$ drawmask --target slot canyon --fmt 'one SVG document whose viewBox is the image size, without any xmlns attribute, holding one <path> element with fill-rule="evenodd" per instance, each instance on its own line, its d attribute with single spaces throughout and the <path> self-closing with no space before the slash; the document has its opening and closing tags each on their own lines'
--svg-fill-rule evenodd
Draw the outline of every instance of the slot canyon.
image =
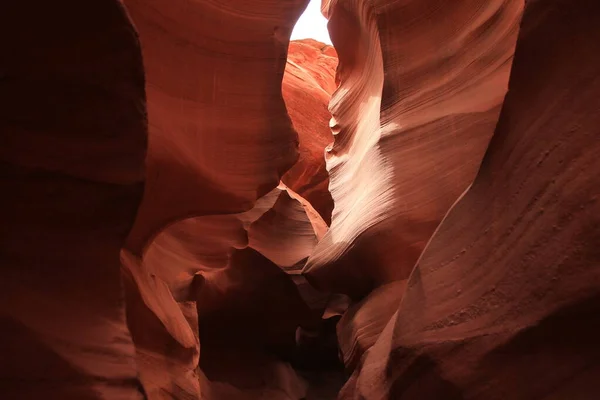
<svg viewBox="0 0 600 400">
<path fill-rule="evenodd" d="M 594 0 L 324 0 L 320 4 L 333 46 L 313 39 L 289 40 L 309 0 L 55 0 L 6 2 L 0 12 L 0 216 L 0 400 L 600 400 L 600 1 Z"/>
</svg>

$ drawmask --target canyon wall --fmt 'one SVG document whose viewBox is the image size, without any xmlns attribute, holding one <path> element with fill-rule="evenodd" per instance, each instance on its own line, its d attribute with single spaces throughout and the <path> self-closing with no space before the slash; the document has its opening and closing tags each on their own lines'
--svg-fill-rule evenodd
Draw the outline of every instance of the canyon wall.
<svg viewBox="0 0 600 400">
<path fill-rule="evenodd" d="M 122 255 L 127 298 L 128 320 L 136 348 L 140 376 L 149 398 L 261 399 L 295 399 L 307 396 L 307 386 L 288 363 L 294 353 L 297 326 L 313 327 L 320 323 L 320 306 L 327 299 L 314 293 L 299 274 L 303 264 L 327 226 L 316 210 L 302 197 L 279 181 L 294 164 L 298 173 L 283 179 L 308 197 L 324 199 L 320 211 L 326 216 L 332 206 L 326 190 L 327 180 L 324 163 L 314 155 L 316 147 L 327 141 L 328 130 L 318 122 L 326 119 L 327 90 L 332 90 L 334 57 L 316 54 L 322 50 L 312 45 L 302 54 L 323 60 L 320 80 L 317 71 L 307 71 L 308 61 L 294 63 L 295 76 L 289 73 L 285 85 L 296 94 L 303 91 L 320 95 L 291 105 L 298 128 L 304 129 L 298 156 L 298 139 L 281 94 L 290 32 L 307 1 L 246 3 L 238 1 L 124 1 L 140 34 L 147 82 L 149 130 L 146 191 Z M 307 129 L 318 129 L 319 144 L 309 141 Z M 308 77 L 315 77 L 313 86 L 299 84 Z"/>
<path fill-rule="evenodd" d="M 3 16 L 3 46 L 11 57 L 0 65 L 3 93 L 2 174 L 4 178 L 2 257 L 8 272 L 2 282 L 2 353 L 0 389 L 3 398 L 107 398 L 268 398 L 297 399 L 311 391 L 289 364 L 296 356 L 296 327 L 317 328 L 327 298 L 310 288 L 299 272 L 328 225 L 306 199 L 279 181 L 298 158 L 298 137 L 285 107 L 281 90 L 290 33 L 306 1 L 244 5 L 238 2 L 177 2 L 95 1 L 84 7 L 69 0 L 38 8 L 39 16 L 30 19 L 27 6 L 11 5 Z M 310 157 L 296 164 L 299 173 L 288 175 L 291 183 L 315 199 L 325 217 L 332 211 L 325 166 L 315 153 L 328 142 L 327 95 L 334 87 L 335 53 L 309 41 L 303 44 L 286 85 L 291 93 L 311 92 L 318 94 L 291 106 L 303 134 L 302 147 Z M 318 127 L 321 141 L 315 146 L 306 130 Z M 29 31 L 18 28 L 27 19 L 33 26 Z"/>
<path fill-rule="evenodd" d="M 0 173 L 3 182 L 0 257 L 4 267 L 0 287 L 0 398 L 5 399 L 153 399 L 260 400 L 502 399 L 593 400 L 599 391 L 600 231 L 600 141 L 600 5 L 594 0 L 470 0 L 447 2 L 432 0 L 322 0 L 335 49 L 310 39 L 289 44 L 290 31 L 308 1 L 123 0 L 59 1 L 34 6 L 11 2 L 0 15 L 0 44 L 6 56 L 0 62 Z M 349 378 L 340 390 L 343 366 Z"/>
<path fill-rule="evenodd" d="M 13 2 L 3 5 L 0 17 L 0 47 L 3 53 L 0 63 L 0 179 L 2 183 L 0 250 L 2 276 L 0 283 L 0 398 L 5 399 L 55 399 L 59 400 L 104 399 L 143 399 L 137 372 L 134 347 L 125 319 L 125 307 L 120 276 L 119 251 L 132 226 L 142 196 L 147 134 L 143 65 L 138 37 L 121 3 L 117 1 L 97 0 L 87 1 L 59 0 L 35 3 Z"/>
<path fill-rule="evenodd" d="M 331 227 L 310 258 L 304 272 L 318 287 L 345 292 L 360 300 L 351 306 L 337 326 L 343 360 L 353 374 L 341 392 L 340 399 L 564 399 L 592 399 L 598 391 L 597 338 L 600 277 L 598 181 L 598 117 L 600 60 L 597 55 L 599 6 L 591 1 L 529 0 L 519 32 L 522 1 L 462 2 L 441 5 L 436 2 L 325 1 L 324 7 L 340 61 L 338 77 L 341 83 L 330 105 L 336 138 L 327 160 L 335 208 Z M 494 135 L 474 182 L 444 217 L 446 211 L 472 180 L 493 131 Z M 506 88 L 517 30 L 519 34 L 508 94 L 496 123 Z"/>
<path fill-rule="evenodd" d="M 349 385 L 342 398 L 363 399 L 439 399 L 594 399 L 600 389 L 599 345 L 600 323 L 597 317 L 600 307 L 600 174 L 598 128 L 600 124 L 600 54 L 596 50 L 600 41 L 600 5 L 593 1 L 538 0 L 527 3 L 517 44 L 509 88 L 495 133 L 474 183 L 448 213 L 417 263 L 396 313 L 368 355 L 356 382 Z"/>
<path fill-rule="evenodd" d="M 434 1 L 409 1 L 397 2 L 353 0 L 323 1 L 323 10 L 329 21 L 330 34 L 339 56 L 338 78 L 340 85 L 331 99 L 331 124 L 335 139 L 326 156 L 335 208 L 330 229 L 309 259 L 304 271 L 310 282 L 322 290 L 345 293 L 357 301 L 337 325 L 340 346 L 347 368 L 351 371 L 360 365 L 365 352 L 373 345 L 401 301 L 408 278 L 419 256 L 448 209 L 473 180 L 496 124 L 506 90 L 522 8 L 522 1 L 466 1 L 444 4 Z"/>
<path fill-rule="evenodd" d="M 149 136 L 146 191 L 134 226 L 127 242 L 127 248 L 140 255 L 148 241 L 171 223 L 192 216 L 230 214 L 247 211 L 253 207 L 256 200 L 276 187 L 281 177 L 298 159 L 297 137 L 287 113 L 281 92 L 281 83 L 285 68 L 289 35 L 307 0 L 280 2 L 273 0 L 258 3 L 234 1 L 207 1 L 124 0 L 125 4 L 140 35 L 147 83 Z"/>
<path fill-rule="evenodd" d="M 306 267 L 305 274 L 316 287 L 361 298 L 377 287 L 398 280 L 406 279 L 429 238 L 450 206 L 472 181 L 495 126 L 506 89 L 523 1 L 462 1 L 442 6 L 436 1 L 402 1 L 332 0 L 323 4 L 333 42 L 339 55 L 338 79 L 340 84 L 331 101 L 331 125 L 336 140 L 325 156 L 331 180 L 330 189 L 335 205 L 330 231 L 316 248 Z"/>
<path fill-rule="evenodd" d="M 308 204 L 284 186 L 280 186 L 257 201 L 256 206 L 246 213 L 192 217 L 172 224 L 155 238 L 141 260 L 128 251 L 123 251 L 123 260 L 129 325 L 136 348 L 141 379 L 150 399 L 168 396 L 176 398 L 259 398 L 262 392 L 287 393 L 282 399 L 299 398 L 306 390 L 306 386 L 289 365 L 279 359 L 290 357 L 294 350 L 296 328 L 300 325 L 309 326 L 318 322 L 319 317 L 303 299 L 301 290 L 289 276 L 299 273 L 298 263 L 308 256 L 326 225 Z M 282 253 L 282 247 L 290 250 Z"/>
<path fill-rule="evenodd" d="M 337 63 L 337 55 L 333 47 L 310 39 L 290 41 L 287 63 L 283 81 L 282 91 L 286 106 L 294 127 L 299 135 L 299 160 L 282 178 L 283 182 L 308 200 L 321 215 L 328 225 L 331 221 L 331 216 L 334 205 L 328 188 L 329 182 L 329 175 L 326 169 L 324 154 L 325 148 L 334 141 L 329 126 L 330 115 L 328 105 L 331 95 L 336 88 L 334 76 Z"/>
</svg>

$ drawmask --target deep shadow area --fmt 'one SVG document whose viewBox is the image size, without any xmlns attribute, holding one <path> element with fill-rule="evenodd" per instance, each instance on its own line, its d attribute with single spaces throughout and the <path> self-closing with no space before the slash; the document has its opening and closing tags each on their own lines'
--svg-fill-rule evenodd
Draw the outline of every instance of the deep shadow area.
<svg viewBox="0 0 600 400">
<path fill-rule="evenodd" d="M 570 304 L 548 316 L 537 324 L 521 331 L 504 344 L 489 352 L 480 362 L 480 368 L 484 370 L 493 367 L 499 392 L 520 393 L 522 399 L 552 398 L 552 394 L 558 387 L 562 390 L 573 389 L 576 384 L 578 377 L 593 371 L 600 374 L 600 295 L 595 295 L 582 301 Z M 600 391 L 600 379 L 596 379 L 592 386 L 583 391 L 588 394 L 583 397 L 570 400 L 596 399 Z M 542 382 L 538 379 L 541 374 L 545 377 Z M 569 368 L 562 368 L 566 364 Z"/>
<path fill-rule="evenodd" d="M 57 400 L 100 400 L 106 398 L 92 388 L 96 386 L 124 387 L 135 387 L 144 395 L 144 390 L 137 379 L 114 380 L 100 379 L 94 379 L 62 357 L 39 339 L 33 331 L 19 321 L 6 317 L 0 319 L 0 328 L 5 339 L 0 342 L 0 354 L 3 359 L 2 366 L 10 366 L 10 371 L 7 367 L 0 370 L 0 391 L 2 400 L 36 400 L 40 399 Z"/>
<path fill-rule="evenodd" d="M 392 354 L 390 359 L 394 363 L 400 364 L 400 359 L 412 358 L 412 360 L 407 368 L 393 382 L 389 393 L 390 399 L 399 400 L 413 399 L 418 400 L 464 400 L 465 398 L 460 389 L 442 377 L 435 360 L 424 354 L 418 354 L 414 349 L 398 348 Z M 407 360 L 402 360 L 401 363 L 405 364 Z M 391 381 L 393 377 L 389 377 Z"/>
</svg>

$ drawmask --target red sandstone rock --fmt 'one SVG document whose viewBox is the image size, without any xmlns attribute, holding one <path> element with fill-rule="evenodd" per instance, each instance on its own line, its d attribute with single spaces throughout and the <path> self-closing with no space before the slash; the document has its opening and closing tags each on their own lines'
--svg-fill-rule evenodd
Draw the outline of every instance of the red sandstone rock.
<svg viewBox="0 0 600 400">
<path fill-rule="evenodd" d="M 337 326 L 340 351 L 347 369 L 352 370 L 358 366 L 365 351 L 371 348 L 397 309 L 406 287 L 406 280 L 399 280 L 380 287 L 371 292 L 365 299 L 350 306 L 344 314 Z"/>
<path fill-rule="evenodd" d="M 360 298 L 377 286 L 407 277 L 429 238 L 449 207 L 473 179 L 495 125 L 506 87 L 522 5 L 519 0 L 491 1 L 473 0 L 447 3 L 442 7 L 435 1 L 396 2 L 359 0 L 324 1 L 331 37 L 339 55 L 338 77 L 340 84 L 331 101 L 332 125 L 335 141 L 327 153 L 327 167 L 331 176 L 330 188 L 335 204 L 331 228 L 315 250 L 305 269 L 307 277 L 318 287 Z"/>
<path fill-rule="evenodd" d="M 1 206 L 0 263 L 3 267 L 0 282 L 0 398 L 26 400 L 142 399 L 137 373 L 133 343 L 125 322 L 124 302 L 120 276 L 119 252 L 133 223 L 143 189 L 142 183 L 147 134 L 143 68 L 137 35 L 120 2 L 59 0 L 51 2 L 11 2 L 3 4 L 0 16 L 0 156 Z"/>
<path fill-rule="evenodd" d="M 124 254 L 124 273 L 128 283 L 128 313 L 137 351 L 141 378 L 150 398 L 160 398 L 167 393 L 176 398 L 206 396 L 220 391 L 197 384 L 205 373 L 204 385 L 215 382 L 215 370 L 232 368 L 226 357 L 211 363 L 209 354 L 218 354 L 224 343 L 243 353 L 254 354 L 257 360 L 265 360 L 262 343 L 276 337 L 268 336 L 259 342 L 260 334 L 276 328 L 280 316 L 272 315 L 259 305 L 260 295 L 284 286 L 269 299 L 275 305 L 283 306 L 291 301 L 297 308 L 285 310 L 292 324 L 281 334 L 293 345 L 296 327 L 312 314 L 301 298 L 291 278 L 277 267 L 291 268 L 309 256 L 316 241 L 315 229 L 321 233 L 327 227 L 309 204 L 301 205 L 300 197 L 290 197 L 284 189 L 275 189 L 282 175 L 297 159 L 297 137 L 287 113 L 281 92 L 289 34 L 305 2 L 265 2 L 260 4 L 237 2 L 229 4 L 125 0 L 126 5 L 140 33 L 147 79 L 150 142 L 147 161 L 147 183 L 143 201 Z M 238 344 L 229 335 L 229 329 L 238 336 L 250 326 L 241 306 L 255 307 L 264 323 L 255 323 L 258 332 Z M 197 303 L 199 336 L 194 339 L 192 326 L 187 326 L 180 308 L 191 301 Z M 274 390 L 279 383 L 256 378 L 256 390 Z M 225 373 L 216 380 L 235 389 L 238 383 L 234 374 Z M 274 269 L 279 273 L 279 281 L 264 281 Z M 243 257 L 253 253 L 253 271 Z M 155 327 L 151 333 L 142 331 L 145 323 Z M 267 365 L 278 365 L 282 362 L 271 357 Z M 247 365 L 248 369 L 260 369 L 257 361 Z M 204 370 L 197 371 L 198 352 Z M 326 107 L 326 100 L 320 98 L 317 105 Z M 286 381 L 299 380 L 294 372 Z M 215 338 L 230 338 L 224 342 L 215 342 Z"/>
<path fill-rule="evenodd" d="M 600 334 L 600 277 L 598 244 L 600 240 L 600 174 L 598 127 L 600 123 L 600 53 L 590 50 L 600 42 L 600 7 L 596 1 L 537 0 L 527 2 L 517 45 L 509 89 L 495 133 L 474 183 L 448 213 L 423 253 L 410 277 L 400 307 L 340 397 L 347 399 L 594 399 L 600 390 L 600 354 L 597 339 Z"/>
<path fill-rule="evenodd" d="M 283 182 L 310 202 L 328 224 L 331 222 L 331 215 L 333 208 L 333 201 L 328 189 L 329 177 L 325 164 L 324 150 L 333 140 L 329 124 L 330 114 L 327 108 L 331 95 L 336 88 L 334 77 L 337 60 L 335 50 L 330 46 L 311 39 L 305 39 L 290 42 L 287 64 L 283 81 L 282 91 L 288 112 L 295 128 L 299 135 L 299 160 L 282 178 Z"/>
<path fill-rule="evenodd" d="M 289 390 L 306 392 L 306 386 L 289 365 L 272 355 L 265 354 L 265 347 L 289 358 L 295 344 L 295 333 L 298 326 L 314 326 L 318 324 L 320 307 L 326 299 L 293 280 L 288 274 L 296 275 L 301 271 L 298 265 L 310 255 L 319 237 L 323 235 L 327 227 L 318 214 L 305 200 L 282 184 L 257 201 L 255 208 L 241 214 L 201 216 L 186 219 L 173 224 L 156 236 L 141 259 L 126 251 L 122 254 L 127 296 L 128 323 L 136 346 L 141 380 L 150 398 L 161 398 L 166 392 L 175 397 L 218 398 L 219 394 L 242 391 L 249 386 L 259 393 L 263 390 L 276 391 L 278 387 L 291 385 Z M 261 374 L 271 374 L 273 370 L 286 372 L 264 381 Z M 247 363 L 240 366 L 236 353 L 247 355 Z M 255 370 L 258 374 L 243 375 L 244 370 Z M 206 385 L 217 384 L 214 388 L 206 389 Z M 198 371 L 198 361 L 203 371 Z"/>
<path fill-rule="evenodd" d="M 326 233 L 327 227 L 321 217 L 308 202 L 282 184 L 278 188 L 279 195 L 269 210 L 264 213 L 257 221 L 251 224 L 248 230 L 248 245 L 259 252 L 289 273 L 299 274 L 305 261 L 312 252 L 319 239 Z M 294 246 L 289 245 L 293 242 Z"/>
<path fill-rule="evenodd" d="M 330 105 L 335 142 L 327 154 L 327 163 L 331 176 L 330 188 L 336 205 L 330 230 L 318 245 L 305 268 L 306 277 L 319 288 L 346 293 L 363 301 L 352 306 L 338 325 L 340 347 L 349 370 L 361 365 L 361 357 L 374 343 L 402 298 L 403 290 L 391 288 L 404 285 L 418 257 L 447 210 L 473 178 L 495 126 L 506 88 L 522 5 L 517 1 L 484 2 L 480 1 L 456 2 L 439 7 L 433 2 L 399 2 L 339 0 L 324 2 L 331 36 L 339 55 L 338 79 L 341 85 L 334 94 Z"/>
<path fill-rule="evenodd" d="M 337 65 L 337 54 L 333 46 L 318 41 L 313 39 L 303 39 L 299 40 L 290 41 L 286 69 L 286 74 L 284 74 L 284 100 L 286 100 L 285 87 L 286 84 L 294 85 L 295 83 L 292 78 L 302 79 L 307 87 L 305 91 L 317 91 L 314 89 L 321 89 L 330 95 L 337 89 L 337 85 L 335 81 L 335 73 Z M 290 77 L 290 82 L 285 81 Z M 294 99 L 290 95 L 290 101 Z M 324 97 L 328 101 L 329 97 Z M 321 97 L 318 93 L 317 96 Z"/>
<path fill-rule="evenodd" d="M 198 370 L 201 324 L 211 314 L 210 331 L 203 327 L 205 354 L 219 354 L 219 343 L 211 343 L 211 336 L 228 337 L 213 317 L 235 332 L 248 331 L 249 320 L 240 307 L 247 306 L 265 323 L 253 325 L 259 330 L 235 347 L 257 359 L 247 367 L 281 372 L 278 379 L 257 380 L 256 393 L 289 386 L 291 398 L 307 389 L 290 366 L 274 356 L 266 357 L 261 345 L 294 347 L 296 326 L 319 318 L 300 295 L 320 304 L 297 273 L 328 226 L 309 203 L 283 185 L 276 190 L 280 177 L 297 159 L 297 139 L 280 93 L 289 33 L 305 2 L 262 4 L 264 16 L 255 19 L 256 5 L 225 7 L 207 3 L 138 2 L 133 0 L 125 2 L 141 34 L 149 107 L 150 132 L 144 200 L 121 256 L 129 329 L 135 343 L 136 367 L 131 339 L 125 325 L 118 256 L 141 198 L 142 161 L 146 153 L 146 122 L 144 84 L 138 39 L 119 3 L 95 4 L 85 10 L 71 2 L 60 2 L 33 19 L 37 28 L 25 31 L 7 23 L 3 43 L 15 58 L 2 71 L 4 93 L 11 99 L 3 110 L 9 134 L 1 152 L 7 185 L 5 227 L 16 232 L 2 242 L 2 248 L 20 265 L 3 283 L 3 327 L 8 363 L 2 365 L 2 377 L 41 379 L 45 368 L 53 368 L 57 379 L 71 379 L 74 385 L 54 388 L 57 398 L 134 398 L 140 391 L 138 372 L 149 399 L 210 396 L 210 388 L 202 388 L 203 372 Z M 296 72 L 324 85 L 332 83 L 335 58 L 305 51 Z M 38 398 L 45 387 L 2 386 L 2 394 Z M 309 173 L 323 173 L 325 164 L 315 159 L 316 169 L 303 160 L 303 191 L 315 193 Z M 324 115 L 328 98 L 321 96 L 308 103 L 308 115 Z M 40 353 L 40 368 L 16 358 L 29 350 Z M 11 5 L 6 15 L 21 24 L 27 9 Z M 204 361 L 208 378 L 213 380 L 216 367 L 208 355 Z M 44 254 L 45 263 L 56 270 L 50 273 L 36 264 L 35 254 Z M 278 324 L 285 316 L 290 321 L 281 332 Z M 239 317 L 220 320 L 221 312 Z M 34 90 L 40 106 L 30 103 Z M 314 149 L 305 137 L 302 148 Z M 53 374 L 46 374 L 49 385 L 53 385 Z M 206 297 L 212 287 L 219 295 Z M 233 382 L 221 382 L 239 391 Z M 280 311 L 265 312 L 270 305 Z M 89 41 L 84 50 L 79 41 Z"/>
<path fill-rule="evenodd" d="M 199 358 L 199 345 L 198 320 L 195 301 L 175 299 L 169 286 L 148 263 L 143 263 L 129 252 L 123 250 L 122 257 L 123 272 L 127 309 L 127 323 L 135 344 L 137 365 L 141 381 L 149 399 L 160 399 L 168 395 L 174 398 L 201 398 L 200 386 L 197 369 Z"/>
<path fill-rule="evenodd" d="M 297 158 L 297 136 L 293 129 L 282 98 L 281 87 L 290 33 L 305 4 L 304 0 L 285 2 L 273 0 L 259 3 L 238 1 L 218 2 L 210 1 L 124 0 L 125 4 L 140 34 L 147 80 L 149 127 L 149 142 L 146 191 L 136 222 L 128 240 L 128 248 L 138 255 L 150 239 L 171 223 L 191 216 L 239 213 L 251 209 L 257 199 L 277 186 L 283 173 L 293 165 Z"/>
<path fill-rule="evenodd" d="M 139 43 L 121 3 L 59 1 L 32 11 L 15 3 L 3 9 L 0 43 L 10 56 L 0 66 L 1 127 L 0 170 L 4 182 L 0 258 L 6 266 L 0 286 L 0 397 L 8 399 L 135 399 L 173 399 L 289 400 L 330 398 L 335 382 L 319 393 L 309 373 L 296 371 L 289 362 L 332 361 L 315 353 L 302 358 L 298 352 L 330 351 L 336 320 L 341 355 L 351 375 L 339 399 L 595 399 L 599 388 L 598 338 L 600 235 L 598 137 L 600 93 L 599 6 L 592 0 L 529 0 L 527 4 L 508 95 L 497 127 L 523 2 L 516 0 L 441 2 L 432 1 L 324 0 L 332 37 L 340 53 L 337 89 L 331 104 L 335 141 L 326 154 L 336 208 L 329 232 L 326 225 L 332 206 L 321 151 L 329 142 L 326 103 L 336 85 L 332 75 L 336 60 L 332 48 L 311 40 L 294 42 L 281 87 L 288 33 L 304 2 L 178 2 L 125 0 L 142 37 L 150 126 L 147 179 L 143 203 L 120 258 L 127 316 L 126 329 L 118 254 L 130 229 L 140 199 L 146 141 L 145 97 Z M 312 289 L 298 272 L 310 255 L 305 275 L 318 287 L 351 295 L 357 300 L 347 308 L 347 296 L 330 296 Z M 496 132 L 473 185 L 441 220 L 450 206 L 472 181 L 494 128 Z M 300 134 L 300 157 L 295 165 L 297 142 L 280 93 L 282 89 L 293 125 Z"/>
<path fill-rule="evenodd" d="M 311 317 L 309 308 L 303 301 L 294 284 L 284 271 L 253 249 L 248 248 L 243 250 L 236 250 L 232 255 L 230 268 L 203 275 L 196 292 L 202 350 L 200 365 L 202 370 L 211 381 L 223 382 L 242 391 L 292 391 L 288 386 L 305 389 L 305 385 L 290 366 L 273 355 L 289 356 L 295 345 L 295 333 L 298 326 L 307 323 Z M 280 399 L 299 399 L 305 395 L 294 396 L 290 395 Z M 273 374 L 273 370 L 283 372 Z"/>
</svg>

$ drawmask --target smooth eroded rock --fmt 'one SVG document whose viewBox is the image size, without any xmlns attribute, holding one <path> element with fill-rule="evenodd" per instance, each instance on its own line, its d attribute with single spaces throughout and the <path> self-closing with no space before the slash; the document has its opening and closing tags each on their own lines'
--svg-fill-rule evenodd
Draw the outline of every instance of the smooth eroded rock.
<svg viewBox="0 0 600 400">
<path fill-rule="evenodd" d="M 120 272 L 119 252 L 133 223 L 142 192 L 147 133 L 143 67 L 137 35 L 120 1 L 79 1 L 61 0 L 48 3 L 13 2 L 3 5 L 0 17 L 0 47 L 3 53 L 0 63 L 0 178 L 2 184 L 0 250 L 2 273 L 0 287 L 0 397 L 4 399 L 107 399 L 143 399 L 142 391 L 137 375 L 134 348 L 125 320 L 125 309 Z"/>
<path fill-rule="evenodd" d="M 337 79 L 341 82 L 330 103 L 335 141 L 327 153 L 327 167 L 330 172 L 330 188 L 335 204 L 331 228 L 310 258 L 305 270 L 308 279 L 318 287 L 351 295 L 359 299 L 380 285 L 407 278 L 424 246 L 450 206 L 472 181 L 494 128 L 506 89 L 522 5 L 519 0 L 491 1 L 473 0 L 441 4 L 437 1 L 414 1 L 400 2 L 356 0 L 324 1 L 330 34 L 339 56 Z"/>
<path fill-rule="evenodd" d="M 593 399 L 600 388 L 599 346 L 600 274 L 600 228 L 600 174 L 598 127 L 600 123 L 600 53 L 593 51 L 600 41 L 600 7 L 596 1 L 537 0 L 527 2 L 517 44 L 508 92 L 495 133 L 474 184 L 448 213 L 418 262 L 408 282 L 405 294 L 397 312 L 367 356 L 360 372 L 348 385 L 342 398 L 357 399 Z"/>
<path fill-rule="evenodd" d="M 334 205 L 328 188 L 329 182 L 329 175 L 326 168 L 324 154 L 325 148 L 331 144 L 333 139 L 329 125 L 331 115 L 327 108 L 331 95 L 337 86 L 334 77 L 337 64 L 337 56 L 333 47 L 311 39 L 304 39 L 290 42 L 286 67 L 283 82 L 282 91 L 288 112 L 295 128 L 299 135 L 299 160 L 282 178 L 283 182 L 310 202 L 328 224 L 331 222 L 331 216 Z"/>
</svg>

